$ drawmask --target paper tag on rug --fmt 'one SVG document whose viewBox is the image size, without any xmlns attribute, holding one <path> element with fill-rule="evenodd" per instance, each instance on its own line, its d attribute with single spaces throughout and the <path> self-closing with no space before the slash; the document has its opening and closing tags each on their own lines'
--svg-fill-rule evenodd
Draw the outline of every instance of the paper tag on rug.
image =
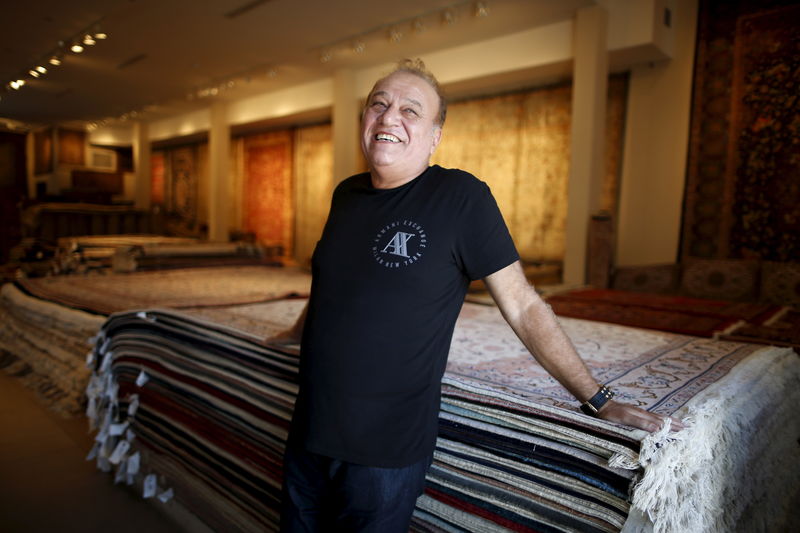
<svg viewBox="0 0 800 533">
<path fill-rule="evenodd" d="M 103 358 L 100 367 L 99 372 L 102 374 L 108 372 L 111 365 L 112 359 L 112 351 L 102 356 Z"/>
<path fill-rule="evenodd" d="M 147 375 L 144 371 L 145 370 L 141 370 L 136 380 L 136 384 L 138 387 L 142 387 L 148 380 L 149 382 L 149 378 Z"/>
<path fill-rule="evenodd" d="M 94 350 L 91 350 L 87 353 L 86 358 L 86 367 L 90 369 L 94 366 L 94 363 L 96 358 Z"/>
<path fill-rule="evenodd" d="M 110 457 L 109 460 L 110 463 L 116 465 L 120 463 L 130 448 L 130 443 L 125 440 L 120 440 L 117 445 Z"/>
<path fill-rule="evenodd" d="M 130 397 L 129 404 L 127 409 L 127 413 L 129 417 L 133 417 L 138 409 L 139 405 L 139 394 L 132 394 Z"/>
<path fill-rule="evenodd" d="M 106 458 L 102 456 L 98 456 L 97 459 L 97 466 L 101 471 L 106 473 L 111 471 L 111 465 L 109 462 Z"/>
<path fill-rule="evenodd" d="M 120 423 L 115 424 L 111 424 L 109 431 L 109 436 L 120 436 L 125 432 L 128 427 L 128 421 Z"/>
<path fill-rule="evenodd" d="M 143 484 L 143 498 L 147 499 L 152 497 L 156 494 L 157 488 L 157 479 L 155 474 L 150 474 L 145 477 Z"/>
<path fill-rule="evenodd" d="M 166 503 L 167 502 L 174 496 L 174 492 L 172 488 L 170 488 L 165 491 L 161 492 L 158 496 L 158 498 L 162 503 Z"/>
<path fill-rule="evenodd" d="M 111 341 L 111 337 L 105 337 L 103 340 L 102 344 L 98 350 L 98 353 L 101 355 L 105 354 Z"/>
<path fill-rule="evenodd" d="M 115 474 L 114 480 L 114 484 L 118 484 L 126 480 L 126 461 L 122 461 L 119 466 Z"/>
<path fill-rule="evenodd" d="M 127 462 L 127 474 L 132 476 L 139 472 L 140 464 L 140 453 L 137 451 L 130 456 Z"/>
<path fill-rule="evenodd" d="M 85 460 L 90 461 L 96 458 L 100 447 L 100 443 L 99 442 L 95 442 L 95 443 L 87 455 Z"/>
</svg>

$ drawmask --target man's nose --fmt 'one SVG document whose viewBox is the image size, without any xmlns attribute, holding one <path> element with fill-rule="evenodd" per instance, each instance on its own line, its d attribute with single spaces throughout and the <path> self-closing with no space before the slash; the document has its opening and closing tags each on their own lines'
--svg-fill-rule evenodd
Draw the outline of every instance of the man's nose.
<svg viewBox="0 0 800 533">
<path fill-rule="evenodd" d="M 383 112 L 380 117 L 380 123 L 383 124 L 389 125 L 398 123 L 400 115 L 399 110 L 396 106 L 393 105 L 386 108 Z"/>
</svg>

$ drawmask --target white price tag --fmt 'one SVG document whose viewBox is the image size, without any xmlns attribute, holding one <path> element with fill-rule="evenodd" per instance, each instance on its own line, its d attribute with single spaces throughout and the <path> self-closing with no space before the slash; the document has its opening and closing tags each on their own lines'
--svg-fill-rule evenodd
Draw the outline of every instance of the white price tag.
<svg viewBox="0 0 800 533">
<path fill-rule="evenodd" d="M 127 462 L 127 473 L 130 475 L 134 475 L 139 472 L 140 462 L 140 453 L 137 451 L 130 456 Z"/>
<path fill-rule="evenodd" d="M 174 492 L 172 488 L 170 488 L 158 494 L 158 499 L 163 503 L 165 503 L 171 499 L 174 495 Z"/>
<path fill-rule="evenodd" d="M 130 447 L 130 443 L 125 440 L 120 440 L 117 445 L 110 457 L 109 460 L 110 463 L 116 465 L 120 463 L 123 459 L 125 455 L 128 451 Z"/>
<path fill-rule="evenodd" d="M 139 394 L 133 394 L 130 398 L 130 402 L 127 410 L 128 416 L 134 416 L 139 406 Z"/>
<path fill-rule="evenodd" d="M 114 484 L 118 484 L 126 480 L 126 461 L 122 461 L 119 466 L 115 474 L 114 480 Z"/>
<path fill-rule="evenodd" d="M 155 474 L 150 474 L 145 477 L 143 484 L 143 497 L 146 499 L 155 496 L 157 489 L 157 479 Z"/>
<path fill-rule="evenodd" d="M 128 427 L 128 421 L 122 423 L 112 424 L 109 429 L 109 436 L 120 436 L 125 432 Z"/>
</svg>

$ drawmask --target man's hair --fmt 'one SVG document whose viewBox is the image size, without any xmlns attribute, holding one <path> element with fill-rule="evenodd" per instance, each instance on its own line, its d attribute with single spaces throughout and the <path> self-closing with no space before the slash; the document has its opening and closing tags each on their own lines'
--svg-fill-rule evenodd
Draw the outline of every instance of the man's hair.
<svg viewBox="0 0 800 533">
<path fill-rule="evenodd" d="M 435 91 L 439 99 L 439 110 L 437 120 L 434 122 L 441 128 L 446 120 L 447 106 L 447 100 L 436 78 L 426 67 L 423 61 L 419 58 L 411 59 L 406 58 L 398 62 L 394 70 L 382 79 L 385 79 L 398 72 L 403 72 L 411 74 L 420 78 L 427 82 Z"/>
</svg>

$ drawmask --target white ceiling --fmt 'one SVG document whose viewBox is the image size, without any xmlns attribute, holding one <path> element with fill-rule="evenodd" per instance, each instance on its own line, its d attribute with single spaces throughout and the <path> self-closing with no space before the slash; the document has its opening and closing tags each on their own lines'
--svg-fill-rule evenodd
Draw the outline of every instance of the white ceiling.
<svg viewBox="0 0 800 533">
<path fill-rule="evenodd" d="M 20 0 L 3 5 L 0 29 L 0 117 L 30 124 L 76 124 L 104 120 L 112 122 L 132 110 L 145 119 L 154 119 L 208 105 L 210 98 L 236 98 L 328 76 L 338 68 L 358 68 L 510 33 L 572 17 L 575 9 L 592 4 L 594 0 L 485 0 L 488 16 L 476 17 L 477 0 L 406 0 L 391 2 L 354 0 Z M 26 72 L 46 60 L 62 40 L 68 49 L 71 39 L 97 23 L 110 37 L 80 54 L 66 53 L 63 63 L 36 80 Z M 216 96 L 198 99 L 196 95 L 203 89 L 223 86 Z M 7 88 L 8 81 L 24 78 L 27 84 L 17 91 Z M 403 35 L 397 43 L 389 37 L 393 28 Z M 325 49 L 333 53 L 326 64 L 319 60 Z M 455 18 L 449 25 L 444 20 L 447 9 Z M 364 44 L 363 52 L 353 50 L 358 41 Z"/>
</svg>

